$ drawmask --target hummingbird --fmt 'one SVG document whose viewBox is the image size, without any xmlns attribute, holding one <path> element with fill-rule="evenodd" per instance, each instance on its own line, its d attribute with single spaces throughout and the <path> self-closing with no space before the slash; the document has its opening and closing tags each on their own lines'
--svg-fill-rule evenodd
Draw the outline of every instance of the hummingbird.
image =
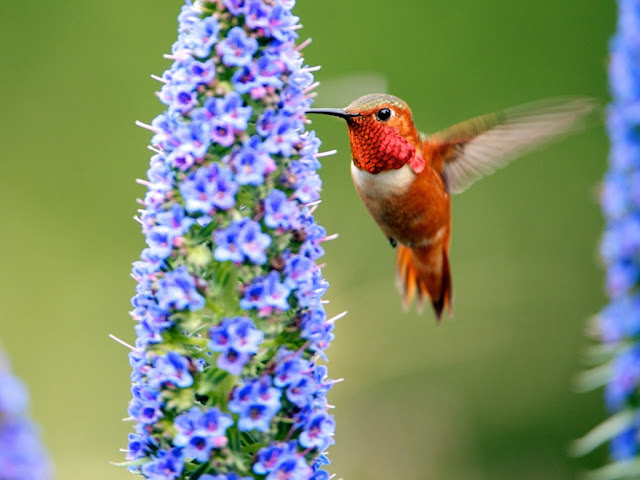
<svg viewBox="0 0 640 480">
<path fill-rule="evenodd" d="M 344 119 L 347 123 L 351 152 L 351 175 L 356 190 L 369 212 L 396 252 L 396 282 L 401 294 L 405 311 L 416 298 L 419 314 L 427 300 L 431 302 L 438 324 L 444 309 L 452 314 L 452 285 L 449 253 L 451 230 L 451 214 L 450 195 L 460 193 L 481 177 L 490 174 L 524 153 L 546 142 L 576 129 L 580 119 L 593 110 L 596 104 L 593 99 L 579 98 L 545 100 L 470 119 L 429 135 L 419 132 L 415 126 L 410 108 L 401 98 L 387 94 L 370 94 L 357 99 L 344 108 L 309 108 L 306 113 L 329 115 Z"/>
</svg>

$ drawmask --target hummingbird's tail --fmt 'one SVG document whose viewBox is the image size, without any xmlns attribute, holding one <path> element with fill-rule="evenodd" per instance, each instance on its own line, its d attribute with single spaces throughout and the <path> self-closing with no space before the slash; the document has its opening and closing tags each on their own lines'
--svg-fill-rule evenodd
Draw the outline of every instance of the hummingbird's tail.
<svg viewBox="0 0 640 480">
<path fill-rule="evenodd" d="M 403 297 L 403 306 L 406 311 L 416 295 L 418 312 L 422 312 L 426 299 L 430 300 L 433 306 L 438 323 L 445 308 L 451 313 L 452 309 L 452 288 L 447 249 L 440 244 L 431 246 L 411 248 L 400 245 L 398 247 L 396 262 L 396 275 L 397 285 Z"/>
</svg>

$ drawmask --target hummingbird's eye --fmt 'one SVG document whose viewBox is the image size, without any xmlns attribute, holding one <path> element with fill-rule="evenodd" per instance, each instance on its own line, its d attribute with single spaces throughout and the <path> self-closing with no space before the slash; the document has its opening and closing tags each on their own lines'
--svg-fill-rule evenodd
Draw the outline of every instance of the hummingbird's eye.
<svg viewBox="0 0 640 480">
<path fill-rule="evenodd" d="M 391 116 L 392 111 L 388 108 L 381 108 L 375 115 L 377 119 L 378 120 L 384 122 L 388 120 Z"/>
</svg>

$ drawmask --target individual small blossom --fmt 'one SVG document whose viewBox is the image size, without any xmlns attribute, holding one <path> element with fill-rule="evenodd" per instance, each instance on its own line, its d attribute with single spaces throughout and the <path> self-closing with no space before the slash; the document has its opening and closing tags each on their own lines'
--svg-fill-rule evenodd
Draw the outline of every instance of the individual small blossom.
<svg viewBox="0 0 640 480">
<path fill-rule="evenodd" d="M 162 88 L 158 96 L 164 104 L 181 113 L 185 113 L 192 109 L 197 101 L 197 93 L 193 90 L 191 85 L 181 84 L 176 85 L 166 84 Z"/>
<path fill-rule="evenodd" d="M 244 185 L 251 185 L 255 186 L 262 185 L 265 180 L 265 176 L 275 170 L 275 165 L 272 159 L 266 152 L 255 149 L 249 145 L 245 146 L 233 155 L 231 162 L 236 173 L 235 177 L 239 184 Z"/>
<path fill-rule="evenodd" d="M 194 224 L 194 220 L 186 215 L 184 208 L 179 204 L 173 204 L 169 210 L 160 212 L 156 216 L 157 225 L 168 228 L 171 233 L 175 236 L 182 236 L 186 234 L 191 226 Z"/>
<path fill-rule="evenodd" d="M 205 58 L 210 54 L 211 48 L 216 42 L 218 38 L 219 26 L 215 17 L 207 17 L 206 18 L 193 22 L 188 34 L 185 35 L 184 42 L 185 46 L 193 52 L 196 57 Z"/>
<path fill-rule="evenodd" d="M 231 261 L 235 263 L 241 263 L 244 259 L 244 255 L 237 242 L 237 238 L 240 231 L 240 227 L 238 223 L 232 223 L 225 229 L 218 230 L 215 234 L 215 243 L 216 247 L 214 251 L 214 258 L 220 262 Z"/>
<path fill-rule="evenodd" d="M 277 442 L 273 444 L 263 448 L 258 453 L 257 460 L 253 467 L 253 471 L 260 475 L 267 475 L 266 477 L 274 480 L 278 480 L 282 478 L 289 479 L 310 479 L 313 471 L 309 467 L 297 453 L 295 442 L 283 443 Z"/>
<path fill-rule="evenodd" d="M 298 126 L 292 119 L 285 117 L 280 117 L 277 121 L 270 133 L 265 142 L 265 147 L 271 154 L 280 154 L 286 157 L 290 157 L 292 154 L 296 144 L 299 143 L 300 139 L 298 131 Z"/>
<path fill-rule="evenodd" d="M 209 60 L 202 62 L 195 60 L 188 63 L 185 67 L 190 78 L 199 85 L 200 84 L 209 84 L 215 79 L 215 66 L 212 59 Z"/>
<path fill-rule="evenodd" d="M 318 298 L 324 294 L 328 286 L 322 278 L 319 268 L 308 257 L 301 255 L 292 255 L 286 261 L 284 272 L 286 276 L 285 283 L 295 291 L 299 304 L 305 306 L 312 306 Z"/>
<path fill-rule="evenodd" d="M 247 66 L 258 49 L 257 39 L 247 36 L 244 30 L 240 27 L 233 27 L 228 33 L 225 39 L 218 43 L 216 47 L 216 51 L 222 58 L 222 62 L 229 67 Z"/>
<path fill-rule="evenodd" d="M 288 199 L 286 195 L 281 190 L 273 189 L 264 201 L 265 213 L 264 221 L 267 226 L 274 229 L 279 228 L 286 229 L 292 227 L 297 219 L 297 212 L 293 204 Z"/>
<path fill-rule="evenodd" d="M 262 232 L 258 223 L 248 219 L 244 219 L 237 222 L 233 222 L 227 228 L 216 233 L 215 239 L 217 244 L 214 254 L 215 258 L 220 261 L 230 260 L 239 263 L 245 260 L 260 265 L 264 264 L 267 260 L 266 249 L 271 243 L 271 238 Z"/>
<path fill-rule="evenodd" d="M 276 361 L 277 365 L 274 378 L 274 384 L 279 387 L 284 387 L 296 382 L 300 379 L 303 372 L 309 368 L 309 363 L 301 358 L 293 352 L 283 348 L 278 353 Z"/>
<path fill-rule="evenodd" d="M 203 213 L 208 214 L 213 213 L 217 209 L 227 210 L 231 208 L 235 205 L 235 197 L 238 187 L 232 180 L 232 175 L 228 168 L 219 166 L 218 164 L 212 164 L 209 166 L 204 166 L 200 167 L 190 174 L 186 180 L 180 186 L 180 192 L 185 202 L 185 208 L 188 213 Z"/>
<path fill-rule="evenodd" d="M 151 386 L 160 386 L 164 384 L 169 384 L 181 388 L 188 387 L 193 384 L 193 378 L 190 371 L 190 364 L 187 358 L 175 352 L 170 352 L 165 355 L 156 357 L 153 363 L 154 369 L 150 371 L 148 375 Z"/>
<path fill-rule="evenodd" d="M 257 222 L 246 219 L 240 222 L 237 240 L 239 246 L 246 259 L 258 265 L 262 265 L 267 261 L 266 249 L 271 243 L 271 237 L 263 233 L 260 226 Z"/>
<path fill-rule="evenodd" d="M 218 408 L 212 408 L 206 411 L 202 411 L 199 407 L 192 407 L 190 410 L 175 418 L 174 424 L 177 432 L 173 444 L 184 449 L 182 451 L 185 457 L 198 460 L 202 462 L 206 462 L 210 455 L 213 449 L 226 447 L 227 441 L 225 432 L 233 423 L 230 416 L 222 413 Z"/>
<path fill-rule="evenodd" d="M 184 461 L 181 450 L 176 448 L 169 450 L 160 450 L 151 456 L 151 461 L 142 465 L 141 470 L 142 474 L 149 480 L 173 480 L 179 477 L 183 470 L 184 466 Z"/>
<path fill-rule="evenodd" d="M 282 479 L 299 480 L 307 480 L 312 474 L 312 470 L 301 455 L 293 453 L 295 454 L 283 455 L 276 464 L 273 470 L 266 476 L 266 480 L 278 480 Z"/>
<path fill-rule="evenodd" d="M 197 114 L 201 120 L 208 120 L 216 124 L 226 124 L 238 131 L 242 131 L 246 129 L 253 110 L 250 106 L 245 106 L 242 97 L 236 92 L 230 92 L 223 98 L 215 97 L 210 98 L 205 101 L 203 109 L 198 110 Z"/>
<path fill-rule="evenodd" d="M 211 340 L 210 344 L 212 351 L 220 352 L 228 348 L 233 348 L 234 350 L 249 353 L 256 353 L 263 338 L 264 334 L 256 328 L 253 321 L 247 317 L 236 317 L 234 318 L 224 318 L 220 325 L 211 329 L 209 333 Z"/>
<path fill-rule="evenodd" d="M 299 439 L 300 444 L 306 448 L 316 448 L 321 452 L 334 442 L 332 436 L 335 430 L 335 420 L 324 412 L 320 412 L 311 416 L 305 425 Z"/>
<path fill-rule="evenodd" d="M 163 278 L 159 281 L 157 296 L 160 308 L 167 310 L 172 309 L 183 310 L 181 309 L 198 310 L 204 306 L 205 300 L 196 289 L 194 279 L 189 273 L 185 266 L 180 266 L 174 270 L 166 273 Z"/>
<path fill-rule="evenodd" d="M 257 309 L 261 315 L 267 315 L 275 309 L 282 311 L 289 309 L 288 299 L 291 289 L 281 282 L 279 272 L 272 271 L 267 276 L 256 279 L 253 284 L 247 287 L 245 291 L 244 296 L 240 301 L 240 307 L 246 310 Z"/>
<path fill-rule="evenodd" d="M 233 318 L 224 318 L 220 324 L 210 330 L 209 334 L 210 340 L 209 345 L 212 351 L 221 353 L 217 361 L 218 368 L 226 370 L 235 375 L 239 375 L 252 354 L 257 352 L 260 344 L 263 340 L 264 334 L 256 328 L 252 320 L 246 317 L 237 317 Z"/>
<path fill-rule="evenodd" d="M 295 450 L 295 445 L 293 446 L 283 443 L 275 443 L 259 450 L 256 461 L 253 466 L 253 471 L 258 474 L 264 475 L 274 470 L 275 467 L 282 456 L 290 453 Z"/>
<path fill-rule="evenodd" d="M 316 470 L 310 478 L 310 480 L 329 480 L 330 476 L 328 472 L 323 470 Z"/>
<path fill-rule="evenodd" d="M 137 384 L 132 389 L 132 394 L 133 398 L 129 405 L 128 411 L 130 416 L 142 424 L 154 424 L 163 414 L 159 397 L 159 391 L 155 388 L 151 388 L 145 385 Z"/>
<path fill-rule="evenodd" d="M 265 432 L 269 431 L 272 419 L 279 409 L 281 404 L 280 399 L 281 392 L 276 388 L 272 388 L 270 377 L 263 377 L 255 381 L 250 381 L 235 390 L 232 399 L 229 403 L 229 409 L 233 412 L 239 414 L 238 428 L 242 431 L 247 431 L 256 430 L 261 432 Z"/>
<path fill-rule="evenodd" d="M 246 6 L 249 0 L 223 0 L 224 5 L 232 15 L 238 16 L 246 13 Z"/>
</svg>

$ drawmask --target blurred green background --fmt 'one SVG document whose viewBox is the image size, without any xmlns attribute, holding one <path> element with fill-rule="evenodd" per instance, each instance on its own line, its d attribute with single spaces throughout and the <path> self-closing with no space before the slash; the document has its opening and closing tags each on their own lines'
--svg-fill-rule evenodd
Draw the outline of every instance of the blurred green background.
<svg viewBox="0 0 640 480">
<path fill-rule="evenodd" d="M 603 305 L 602 276 L 595 255 L 601 222 L 595 191 L 606 164 L 607 142 L 602 126 L 530 155 L 453 199 L 452 261 L 456 315 L 437 328 L 431 314 L 402 313 L 393 280 L 394 253 L 360 203 L 350 182 L 346 127 L 335 119 L 319 118 L 313 123 L 327 148 L 341 152 L 323 163 L 324 202 L 317 215 L 330 233 L 339 232 L 341 238 L 326 247 L 329 313 L 351 312 L 338 323 L 335 342 L 329 352 L 331 376 L 347 378 L 331 394 L 338 423 L 332 469 L 347 480 L 421 479 L 568 479 L 604 460 L 604 451 L 577 461 L 566 456 L 567 444 L 604 418 L 599 392 L 583 396 L 572 391 L 572 378 L 580 369 L 587 319 Z M 127 314 L 134 286 L 128 271 L 144 245 L 138 224 L 132 219 L 143 191 L 133 180 L 146 174 L 149 133 L 133 126 L 134 119 L 149 121 L 162 110 L 149 74 L 160 74 L 169 63 L 162 58 L 175 38 L 176 16 L 182 1 L 5 1 L 0 2 L 0 41 L 3 46 L 0 102 L 2 234 L 0 238 L 0 339 L 32 394 L 32 410 L 52 454 L 59 479 L 127 479 L 130 474 L 107 463 L 120 460 L 130 426 L 122 422 L 129 398 L 129 368 L 125 349 L 107 338 L 109 332 L 133 342 L 133 323 Z M 471 116 L 548 96 L 576 94 L 606 98 L 607 41 L 615 26 L 614 2 L 583 0 L 516 2 L 512 0 L 403 0 L 300 1 L 296 11 L 306 25 L 300 35 L 314 37 L 305 54 L 309 63 L 323 65 L 317 106 L 344 106 L 356 95 L 388 85 L 388 90 L 409 102 L 419 128 L 430 132 Z"/>
</svg>

